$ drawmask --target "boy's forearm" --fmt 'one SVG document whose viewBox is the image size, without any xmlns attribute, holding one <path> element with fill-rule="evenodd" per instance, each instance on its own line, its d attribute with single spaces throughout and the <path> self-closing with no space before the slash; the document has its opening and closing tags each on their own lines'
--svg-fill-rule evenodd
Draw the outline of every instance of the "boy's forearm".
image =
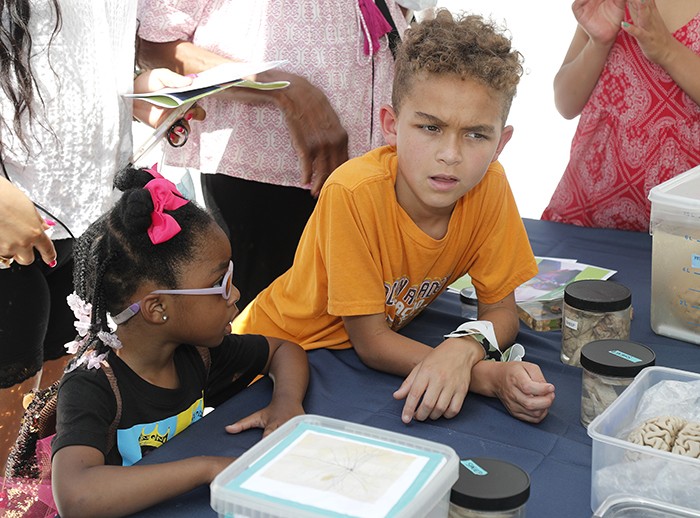
<svg viewBox="0 0 700 518">
<path fill-rule="evenodd" d="M 519 317 L 515 308 L 503 306 L 502 307 L 494 306 L 478 310 L 478 319 L 489 321 L 493 324 L 494 330 L 500 351 L 504 351 L 513 344 L 519 331 Z"/>
<path fill-rule="evenodd" d="M 275 352 L 270 362 L 269 373 L 274 382 L 273 394 L 272 396 L 273 400 L 287 399 L 291 402 L 301 405 L 305 396 L 308 385 L 309 371 L 307 356 L 305 351 L 299 346 L 290 342 L 284 342 Z"/>
<path fill-rule="evenodd" d="M 407 376 L 415 366 L 419 364 L 430 352 L 432 348 L 422 343 L 392 331 L 387 325 L 383 314 L 342 317 L 353 347 L 364 364 L 370 367 L 380 371 L 402 376 Z"/>
</svg>

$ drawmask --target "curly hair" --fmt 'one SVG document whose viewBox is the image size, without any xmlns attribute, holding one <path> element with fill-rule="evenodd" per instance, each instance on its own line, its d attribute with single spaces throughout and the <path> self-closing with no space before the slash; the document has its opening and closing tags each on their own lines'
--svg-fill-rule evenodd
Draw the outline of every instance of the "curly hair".
<svg viewBox="0 0 700 518">
<path fill-rule="evenodd" d="M 405 32 L 401 42 L 397 49 L 392 97 L 393 108 L 398 114 L 403 98 L 410 92 L 414 79 L 422 73 L 441 75 L 454 75 L 461 78 L 479 81 L 501 95 L 503 99 L 503 121 L 505 122 L 520 79 L 523 73 L 522 56 L 518 51 L 512 48 L 510 39 L 504 35 L 501 28 L 477 15 L 460 14 L 456 19 L 447 9 L 439 9 L 435 18 L 411 25 Z"/>
</svg>

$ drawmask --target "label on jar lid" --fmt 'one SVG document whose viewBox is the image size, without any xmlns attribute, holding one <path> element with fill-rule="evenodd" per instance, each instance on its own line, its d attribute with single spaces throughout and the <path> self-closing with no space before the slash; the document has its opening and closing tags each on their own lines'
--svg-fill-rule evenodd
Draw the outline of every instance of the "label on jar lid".
<svg viewBox="0 0 700 518">
<path fill-rule="evenodd" d="M 474 474 L 478 476 L 484 476 L 488 474 L 488 471 L 485 470 L 475 462 L 471 460 L 463 460 L 461 463 L 470 471 Z"/>
<path fill-rule="evenodd" d="M 642 361 L 641 359 L 631 355 L 623 352 L 619 350 L 610 350 L 609 353 L 614 355 L 631 362 L 633 363 L 637 363 Z"/>
</svg>

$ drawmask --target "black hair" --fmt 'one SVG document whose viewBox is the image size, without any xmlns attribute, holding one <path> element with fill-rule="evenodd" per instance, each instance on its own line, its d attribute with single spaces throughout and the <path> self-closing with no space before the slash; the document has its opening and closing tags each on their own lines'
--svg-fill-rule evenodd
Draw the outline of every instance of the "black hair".
<svg viewBox="0 0 700 518">
<path fill-rule="evenodd" d="M 35 94 L 43 104 L 31 64 L 32 53 L 32 36 L 29 31 L 29 22 L 32 14 L 29 0 L 0 0 L 0 87 L 11 103 L 14 111 L 12 124 L 14 132 L 21 144 L 27 147 L 27 136 L 24 132 L 21 121 L 24 113 L 28 114 L 30 121 L 34 116 L 34 104 Z M 55 21 L 51 41 L 60 29 L 62 21 L 58 0 L 51 0 L 55 15 Z M 3 140 L 1 134 L 7 124 L 3 121 L 0 127 L 0 152 L 3 147 Z"/>
<path fill-rule="evenodd" d="M 209 226 L 215 223 L 209 214 L 194 202 L 190 202 L 172 211 L 163 211 L 175 219 L 182 229 L 167 241 L 154 245 L 147 232 L 151 222 L 151 217 L 154 207 L 150 192 L 143 187 L 155 177 L 147 170 L 128 167 L 115 175 L 114 186 L 124 192 L 112 209 L 88 227 L 85 233 L 77 239 L 74 248 L 74 286 L 76 294 L 84 301 L 92 305 L 92 311 L 89 338 L 83 341 L 83 345 L 76 354 L 77 359 L 88 349 L 92 347 L 99 353 L 106 351 L 105 346 L 97 336 L 100 331 L 110 332 L 107 317 L 108 312 L 114 316 L 133 303 L 132 296 L 143 283 L 149 281 L 168 289 L 177 288 L 182 268 L 194 255 Z"/>
</svg>

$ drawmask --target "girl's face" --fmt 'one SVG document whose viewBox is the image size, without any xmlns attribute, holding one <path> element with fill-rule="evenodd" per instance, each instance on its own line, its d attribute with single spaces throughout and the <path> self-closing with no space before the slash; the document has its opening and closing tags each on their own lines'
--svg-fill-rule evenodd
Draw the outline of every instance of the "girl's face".
<svg viewBox="0 0 700 518">
<path fill-rule="evenodd" d="M 231 333 L 231 322 L 238 312 L 236 304 L 240 297 L 240 291 L 232 284 L 229 298 L 225 300 L 221 294 L 193 295 L 165 295 L 169 308 L 166 312 L 168 316 L 168 323 L 176 334 L 180 342 L 200 346 L 218 346 L 222 341 L 224 336 Z M 216 224 L 212 224 L 200 241 L 202 245 L 190 264 L 183 267 L 178 289 L 198 289 L 220 286 L 227 273 L 231 259 L 231 251 L 229 242 L 223 231 Z"/>
</svg>

